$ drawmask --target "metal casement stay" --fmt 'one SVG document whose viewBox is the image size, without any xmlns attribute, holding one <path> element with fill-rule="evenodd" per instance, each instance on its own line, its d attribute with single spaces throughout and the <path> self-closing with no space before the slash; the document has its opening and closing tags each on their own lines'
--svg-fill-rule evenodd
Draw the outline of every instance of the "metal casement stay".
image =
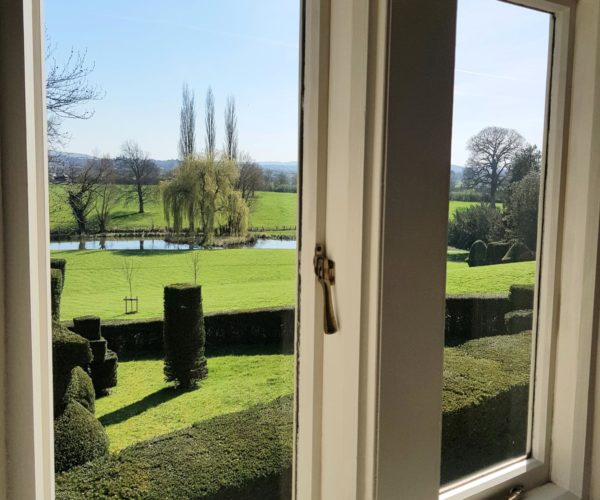
<svg viewBox="0 0 600 500">
<path fill-rule="evenodd" d="M 315 273 L 318 280 L 321 283 L 324 295 L 324 334 L 332 334 L 338 332 L 338 324 L 334 308 L 333 301 L 332 287 L 335 283 L 335 263 L 331 260 L 327 258 L 324 245 L 317 244 L 315 250 L 314 261 L 313 259 Z"/>
</svg>

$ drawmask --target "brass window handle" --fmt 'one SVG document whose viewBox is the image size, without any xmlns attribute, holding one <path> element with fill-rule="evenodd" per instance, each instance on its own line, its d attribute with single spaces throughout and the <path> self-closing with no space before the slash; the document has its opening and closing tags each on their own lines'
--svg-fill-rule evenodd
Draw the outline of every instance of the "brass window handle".
<svg viewBox="0 0 600 500">
<path fill-rule="evenodd" d="M 334 308 L 333 301 L 332 288 L 335 283 L 335 263 L 326 257 L 324 245 L 317 244 L 315 250 L 315 254 L 313 262 L 316 276 L 322 286 L 324 295 L 324 333 L 331 334 L 338 332 L 338 324 Z"/>
</svg>

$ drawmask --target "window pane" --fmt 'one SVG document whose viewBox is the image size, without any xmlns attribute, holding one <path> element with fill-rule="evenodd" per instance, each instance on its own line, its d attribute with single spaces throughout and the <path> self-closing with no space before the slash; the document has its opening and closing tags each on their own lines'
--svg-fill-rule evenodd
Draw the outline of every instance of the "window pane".
<svg viewBox="0 0 600 500">
<path fill-rule="evenodd" d="M 529 395 L 532 338 L 535 310 L 534 300 L 538 262 L 538 227 L 543 155 L 550 18 L 548 14 L 493 0 L 459 0 L 455 92 L 447 264 L 442 456 L 441 484 L 447 484 L 508 460 L 526 456 L 528 452 L 528 425 L 531 403 Z"/>
<path fill-rule="evenodd" d="M 192 1 L 71 2 L 48 0 L 45 5 L 47 44 L 47 101 L 49 138 L 51 255 L 52 259 L 54 412 L 57 498 L 244 498 L 291 499 L 292 477 L 296 267 L 299 28 L 299 2 Z"/>
</svg>

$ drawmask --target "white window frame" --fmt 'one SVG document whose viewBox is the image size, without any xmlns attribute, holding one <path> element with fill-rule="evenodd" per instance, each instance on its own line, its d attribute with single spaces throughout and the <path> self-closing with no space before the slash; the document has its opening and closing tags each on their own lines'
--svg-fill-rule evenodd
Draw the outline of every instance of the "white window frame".
<svg viewBox="0 0 600 500">
<path fill-rule="evenodd" d="M 398 359 L 391 364 L 386 326 L 393 317 L 378 292 L 390 285 L 389 277 L 408 268 L 394 269 L 385 263 L 392 247 L 382 254 L 382 241 L 391 236 L 380 213 L 392 207 L 383 188 L 392 143 L 386 140 L 390 114 L 388 76 L 430 56 L 418 43 L 403 52 L 398 68 L 388 67 L 388 47 L 399 48 L 388 25 L 403 27 L 407 42 L 425 41 L 417 26 L 435 29 L 442 21 L 442 41 L 453 41 L 454 0 L 304 0 L 304 26 L 302 188 L 299 320 L 295 488 L 297 500 L 396 498 L 435 498 L 439 481 L 439 432 L 423 433 L 441 421 L 441 383 L 442 317 L 440 304 L 426 323 L 434 334 L 423 343 L 414 338 L 397 351 Z M 556 77 L 548 91 L 554 107 L 548 123 L 550 141 L 546 157 L 562 167 L 561 175 L 545 180 L 551 200 L 544 208 L 546 223 L 541 277 L 554 283 L 553 294 L 539 297 L 538 304 L 554 333 L 539 344 L 532 446 L 534 459 L 511 465 L 445 493 L 445 498 L 481 498 L 503 492 L 516 481 L 530 488 L 546 483 L 537 498 L 587 498 L 590 478 L 591 407 L 595 361 L 591 354 L 598 333 L 594 312 L 600 305 L 597 280 L 600 215 L 600 153 L 597 142 L 600 121 L 600 73 L 595 62 L 600 58 L 600 13 L 592 0 L 556 0 L 524 0 L 519 3 L 555 12 L 559 20 L 554 63 Z M 48 267 L 48 240 L 42 20 L 40 0 L 16 0 L 0 3 L 0 160 L 2 211 L 1 273 L 4 311 L 0 325 L 0 360 L 5 368 L 0 408 L 5 416 L 0 433 L 0 498 L 49 499 L 54 497 L 51 361 Z M 445 252 L 443 209 L 447 176 L 438 169 L 449 160 L 449 87 L 441 82 L 440 114 L 428 113 L 427 119 L 442 125 L 433 129 L 443 148 L 431 157 L 427 169 L 440 193 L 420 216 L 435 227 L 431 248 L 433 260 Z M 322 332 L 322 295 L 311 273 L 314 243 L 324 241 L 337 269 L 336 304 L 341 326 L 340 333 L 325 338 Z M 402 409 L 400 386 L 416 401 L 423 396 L 420 419 Z M 413 99 L 433 91 L 406 77 L 403 84 Z M 446 59 L 437 65 L 429 60 L 434 75 L 449 76 L 451 68 Z M 394 424 L 414 433 L 406 442 L 392 432 Z M 404 120 L 417 117 L 417 106 L 406 106 Z M 439 289 L 443 274 L 433 270 L 429 277 Z M 426 389 L 413 391 L 417 372 Z M 429 358 L 439 368 L 425 369 Z M 439 54 L 450 54 L 442 43 Z M 405 258 L 419 258 L 414 250 Z M 419 352 L 418 363 L 409 357 Z M 411 150 L 406 135 L 403 146 Z"/>
</svg>

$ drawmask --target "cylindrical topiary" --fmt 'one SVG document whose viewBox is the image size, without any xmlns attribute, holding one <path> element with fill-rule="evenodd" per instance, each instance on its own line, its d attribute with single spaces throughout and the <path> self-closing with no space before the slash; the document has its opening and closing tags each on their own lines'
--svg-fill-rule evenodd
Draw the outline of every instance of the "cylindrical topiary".
<svg viewBox="0 0 600 500">
<path fill-rule="evenodd" d="M 188 284 L 175 284 L 164 287 L 164 322 L 163 339 L 165 354 L 164 374 L 167 381 L 175 382 L 178 387 L 185 390 L 194 387 L 196 383 L 207 375 L 207 363 L 204 352 L 205 344 L 205 337 L 204 322 L 201 299 L 201 286 Z"/>
<path fill-rule="evenodd" d="M 100 422 L 85 408 L 77 401 L 71 400 L 61 415 L 55 419 L 54 425 L 55 441 L 55 472 L 59 473 L 97 458 L 108 454 L 109 446 L 108 436 Z"/>
<path fill-rule="evenodd" d="M 63 275 L 59 269 L 51 269 L 51 290 L 51 303 L 52 319 L 54 323 L 60 321 L 60 308 L 61 296 L 63 285 Z"/>
<path fill-rule="evenodd" d="M 102 361 L 97 362 L 95 361 L 91 363 L 90 370 L 94 388 L 97 396 L 105 395 L 108 393 L 107 389 L 117 386 L 117 380 L 118 358 L 116 353 L 108 349 Z"/>
<path fill-rule="evenodd" d="M 95 340 L 101 340 L 101 319 L 96 316 L 81 316 L 73 319 L 73 328 L 78 335 L 80 335 L 90 341 Z"/>
<path fill-rule="evenodd" d="M 470 267 L 481 266 L 486 264 L 486 260 L 487 246 L 482 240 L 476 240 L 472 245 L 470 249 L 469 254 L 467 261 Z"/>
<path fill-rule="evenodd" d="M 93 357 L 92 363 L 99 363 L 103 362 L 106 356 L 107 350 L 107 340 L 103 338 L 99 340 L 89 340 L 90 347 Z"/>
<path fill-rule="evenodd" d="M 51 258 L 50 261 L 50 265 L 51 269 L 56 269 L 60 271 L 62 277 L 61 288 L 61 292 L 64 287 L 65 279 L 66 263 L 66 259 L 55 258 Z"/>
</svg>

